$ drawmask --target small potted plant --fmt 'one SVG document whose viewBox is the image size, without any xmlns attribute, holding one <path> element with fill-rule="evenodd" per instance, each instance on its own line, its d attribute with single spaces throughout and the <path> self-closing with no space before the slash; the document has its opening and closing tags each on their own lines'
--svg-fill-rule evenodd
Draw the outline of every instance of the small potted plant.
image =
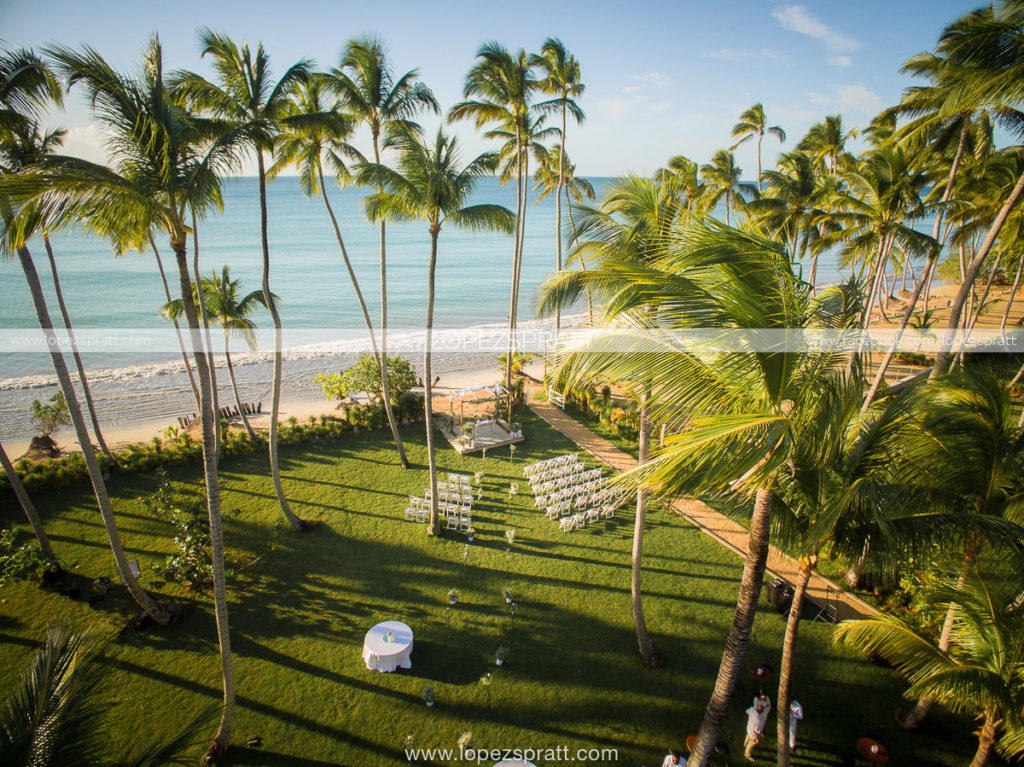
<svg viewBox="0 0 1024 767">
<path fill-rule="evenodd" d="M 497 649 L 495 654 L 496 664 L 499 667 L 503 665 L 503 662 L 507 656 L 509 651 L 509 647 L 505 644 L 501 644 Z"/>
<path fill-rule="evenodd" d="M 516 533 L 515 529 L 510 529 L 505 531 L 505 536 L 508 542 L 509 546 L 513 545 L 515 538 Z"/>
<path fill-rule="evenodd" d="M 522 436 L 522 430 L 521 424 L 517 421 L 513 421 L 510 426 L 511 435 L 514 439 Z"/>
<path fill-rule="evenodd" d="M 449 590 L 447 597 L 449 602 L 452 606 L 457 604 L 460 598 L 460 593 L 458 589 L 453 588 Z"/>
<path fill-rule="evenodd" d="M 508 587 L 503 590 L 503 595 L 507 604 L 512 604 L 513 600 L 513 596 L 514 596 L 512 588 Z"/>
<path fill-rule="evenodd" d="M 428 707 L 433 707 L 435 700 L 435 692 L 433 688 L 429 686 L 423 688 L 422 692 L 422 696 L 425 702 Z"/>
<path fill-rule="evenodd" d="M 474 540 L 475 533 L 475 529 L 473 527 L 469 527 L 467 531 L 467 540 L 471 542 Z"/>
<path fill-rule="evenodd" d="M 474 474 L 475 481 L 478 486 L 482 484 L 483 479 L 485 475 L 485 471 L 476 471 Z"/>
<path fill-rule="evenodd" d="M 517 495 L 519 490 L 519 485 L 515 482 L 511 482 L 509 488 L 509 496 L 513 496 Z"/>
</svg>

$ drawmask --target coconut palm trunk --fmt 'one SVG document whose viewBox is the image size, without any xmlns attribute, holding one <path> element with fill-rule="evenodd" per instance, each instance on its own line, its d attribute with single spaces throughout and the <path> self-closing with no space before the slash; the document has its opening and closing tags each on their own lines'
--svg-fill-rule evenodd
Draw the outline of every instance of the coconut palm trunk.
<svg viewBox="0 0 1024 767">
<path fill-rule="evenodd" d="M 224 337 L 224 349 L 226 366 L 228 371 L 237 411 L 238 411 L 244 427 L 250 439 L 255 441 L 257 436 L 248 419 L 243 405 L 240 398 L 234 368 L 231 360 L 229 348 L 229 334 L 225 330 Z"/>
<path fill-rule="evenodd" d="M 792 696 L 792 681 L 799 623 L 808 584 L 817 560 L 816 556 L 801 559 L 799 573 L 789 614 L 784 639 L 780 667 L 776 705 L 777 731 L 777 767 L 788 767 L 790 763 L 789 732 L 789 719 Z"/>
<path fill-rule="evenodd" d="M 71 346 L 73 360 L 75 364 L 86 405 L 93 428 L 93 433 L 102 452 L 112 462 L 116 462 L 103 437 L 96 410 L 82 360 L 75 339 L 71 321 L 64 299 L 52 246 L 48 235 L 42 237 L 47 254 L 56 295 L 61 314 Z"/>
<path fill-rule="evenodd" d="M 176 614 L 150 596 L 141 586 L 128 567 L 126 555 L 122 544 L 103 476 L 90 440 L 84 418 L 66 364 L 55 343 L 54 331 L 37 272 L 27 247 L 22 246 L 17 249 L 20 263 L 24 272 L 40 327 L 46 333 L 50 357 L 69 411 L 94 491 L 105 530 L 107 534 L 120 579 L 139 606 L 158 624 L 167 625 L 173 622 Z"/>
<path fill-rule="evenodd" d="M 978 734 L 979 738 L 979 746 L 970 764 L 970 767 L 984 767 L 987 763 L 993 749 L 996 740 L 997 732 L 997 724 L 996 720 L 991 713 L 986 712 L 984 722 Z"/>
<path fill-rule="evenodd" d="M 200 331 L 200 321 L 194 299 L 187 260 L 185 238 L 183 234 L 177 242 L 172 242 L 178 268 L 182 305 L 190 331 L 201 395 L 200 417 L 202 430 L 203 464 L 211 542 L 211 568 L 213 577 L 215 618 L 221 664 L 223 699 L 222 715 L 216 734 L 207 752 L 208 760 L 222 755 L 227 749 L 233 727 L 235 687 L 227 608 L 222 513 L 219 487 L 217 443 L 216 439 L 217 423 L 213 402 L 210 358 L 213 354 L 204 349 Z"/>
<path fill-rule="evenodd" d="M 177 318 L 172 318 L 183 361 L 195 399 L 197 410 L 201 408 L 200 394 L 199 390 Z M 149 242 L 154 254 L 163 286 L 167 304 L 171 303 L 173 300 L 158 249 L 152 235 L 149 235 Z"/>
<path fill-rule="evenodd" d="M 562 242 L 561 219 L 561 192 L 564 185 L 564 146 L 566 126 L 566 108 L 563 104 L 562 111 L 562 118 L 561 139 L 559 147 L 558 179 L 555 197 L 556 207 L 556 271 L 560 271 L 562 267 Z M 557 304 L 555 310 L 554 322 L 556 336 L 560 330 L 561 319 L 560 304 Z"/>
<path fill-rule="evenodd" d="M 1 442 L 0 444 L 0 464 L 14 493 L 23 509 L 44 554 L 52 560 L 58 561 L 36 510 Z"/>
<path fill-rule="evenodd" d="M 573 218 L 571 200 L 570 202 L 568 186 L 565 191 L 566 196 L 567 212 L 569 218 L 571 231 L 575 234 L 575 226 Z M 591 290 L 588 284 L 586 291 L 587 295 L 588 315 L 588 324 L 593 325 L 593 306 Z M 578 258 L 580 265 L 582 271 L 586 271 L 586 265 L 582 253 L 579 253 Z M 569 241 L 569 247 L 571 248 L 576 239 L 574 238 Z"/>
<path fill-rule="evenodd" d="M 199 315 L 204 332 L 205 349 L 208 350 L 207 358 L 211 385 L 213 410 L 214 414 L 216 455 L 220 456 L 222 452 L 221 439 L 221 411 L 219 403 L 219 396 L 209 319 L 199 266 L 199 255 L 198 224 L 196 215 L 193 209 L 192 215 L 193 247 L 193 280 L 199 299 Z"/>
<path fill-rule="evenodd" d="M 1021 282 L 1022 274 L 1024 271 L 1024 257 L 1018 257 L 1018 264 L 1013 284 L 1010 291 L 1005 309 L 1002 317 L 1000 326 L 1001 332 L 1005 332 L 1007 324 L 1015 298 Z"/>
<path fill-rule="evenodd" d="M 748 539 L 748 550 L 745 559 L 737 604 L 716 680 L 715 686 L 688 762 L 689 767 L 705 767 L 724 723 L 730 698 L 742 674 L 744 658 L 751 634 L 762 585 L 769 544 L 771 507 L 773 491 L 767 487 L 757 491 Z"/>
<path fill-rule="evenodd" d="M 390 403 L 390 396 L 386 381 L 386 359 L 385 336 L 382 332 L 380 349 L 377 343 L 368 309 L 348 254 L 340 228 L 326 192 L 322 169 L 318 167 L 318 176 L 320 193 L 334 230 L 348 275 L 352 284 L 364 321 L 368 330 L 372 353 L 382 367 L 382 395 L 398 453 L 403 468 L 409 468 L 409 463 L 404 450 Z M 382 222 L 381 236 L 381 246 L 383 253 L 385 235 Z M 382 301 L 386 301 L 384 293 L 386 289 L 382 283 Z"/>
<path fill-rule="evenodd" d="M 430 492 L 430 517 L 428 531 L 430 535 L 439 536 L 443 534 L 438 515 L 437 470 L 435 459 L 432 414 L 432 373 L 431 369 L 432 353 L 432 335 L 437 247 L 440 230 L 440 225 L 435 221 L 430 221 L 431 249 L 428 270 L 426 332 L 424 348 L 424 404 L 426 423 L 426 435 L 428 458 Z"/>
<path fill-rule="evenodd" d="M 391 402 L 388 378 L 387 338 L 388 316 L 387 291 L 386 221 L 382 218 L 379 227 L 380 265 L 380 287 L 381 313 L 380 330 L 381 334 L 379 358 L 382 395 L 385 411 L 402 467 L 409 468 L 410 464 L 406 455 Z M 375 162 L 380 165 L 379 137 L 375 132 L 373 139 Z M 330 212 L 340 244 L 341 240 L 340 232 L 332 212 Z M 346 255 L 346 263 L 355 286 L 355 279 Z M 368 323 L 371 339 L 371 345 L 375 346 L 372 328 Z M 320 189 L 324 190 L 322 171 Z M 326 193 L 322 192 L 326 202 Z M 379 186 L 377 191 L 382 191 Z"/>
<path fill-rule="evenodd" d="M 262 259 L 262 287 L 265 303 L 272 318 L 274 329 L 274 352 L 272 392 L 272 401 L 269 430 L 269 453 L 273 483 L 277 499 L 285 516 L 293 530 L 302 531 L 308 527 L 291 509 L 284 492 L 280 472 L 278 450 L 278 420 L 280 405 L 283 357 L 282 352 L 282 324 L 270 286 L 270 266 L 265 164 L 262 149 L 257 150 Z"/>
<path fill-rule="evenodd" d="M 520 225 L 524 217 L 525 209 L 525 182 L 522 163 L 523 159 L 523 149 L 521 145 L 521 130 L 518 124 L 516 128 L 517 178 L 517 205 L 516 212 L 517 220 L 514 234 L 513 251 L 513 269 L 510 292 L 509 335 L 507 345 L 505 387 L 510 396 L 509 414 L 511 418 L 512 371 L 516 322 L 518 290 L 518 277 L 520 261 L 521 243 L 521 229 Z"/>
<path fill-rule="evenodd" d="M 968 296 L 972 292 L 975 279 L 1010 213 L 1024 192 L 1024 174 L 1022 174 L 991 226 L 984 240 L 967 269 L 959 290 L 951 306 L 946 331 L 954 331 L 958 329 L 963 308 Z M 937 353 L 931 376 L 934 377 L 944 372 L 950 355 L 948 348 L 944 344 Z"/>
<path fill-rule="evenodd" d="M 650 667 L 656 667 L 665 663 L 665 658 L 650 636 L 647 628 L 642 604 L 641 571 L 645 516 L 645 492 L 642 487 L 637 487 L 636 513 L 632 546 L 631 565 L 631 608 L 639 653 L 644 663 Z M 638 465 L 643 465 L 647 460 L 649 452 L 650 434 L 650 425 L 648 417 L 648 405 L 649 395 L 645 388 L 640 400 L 640 421 Z"/>
</svg>

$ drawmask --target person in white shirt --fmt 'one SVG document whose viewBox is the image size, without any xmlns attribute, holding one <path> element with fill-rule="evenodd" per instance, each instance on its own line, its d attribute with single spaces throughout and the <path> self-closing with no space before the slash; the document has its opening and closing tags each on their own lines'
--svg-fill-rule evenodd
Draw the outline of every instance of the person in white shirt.
<svg viewBox="0 0 1024 767">
<path fill-rule="evenodd" d="M 673 749 L 665 758 L 662 764 L 662 767 L 686 767 L 686 761 L 679 752 Z"/>
<path fill-rule="evenodd" d="M 746 728 L 746 737 L 744 743 L 744 754 L 748 761 L 754 762 L 753 753 L 754 748 L 758 743 L 767 717 L 767 713 L 762 703 L 756 703 L 750 708 L 746 712 L 748 718 Z"/>
<path fill-rule="evenodd" d="M 791 701 L 789 720 L 789 742 L 790 750 L 795 752 L 796 748 L 796 738 L 797 722 L 804 718 L 803 710 L 801 704 L 795 699 Z"/>
<path fill-rule="evenodd" d="M 756 706 L 759 704 L 763 707 L 763 718 L 758 732 L 759 736 L 763 731 L 764 725 L 772 709 L 772 702 L 763 689 L 759 689 L 757 696 L 754 698 L 753 705 Z"/>
</svg>

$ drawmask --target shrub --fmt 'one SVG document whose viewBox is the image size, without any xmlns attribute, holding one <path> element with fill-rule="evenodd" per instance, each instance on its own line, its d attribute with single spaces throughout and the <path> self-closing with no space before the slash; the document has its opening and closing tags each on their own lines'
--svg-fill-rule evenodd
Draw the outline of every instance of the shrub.
<svg viewBox="0 0 1024 767">
<path fill-rule="evenodd" d="M 168 520 L 176 532 L 174 542 L 177 552 L 167 557 L 164 563 L 154 567 L 155 572 L 169 580 L 175 581 L 195 590 L 205 590 L 212 582 L 212 557 L 210 549 L 211 542 L 209 521 L 204 498 L 182 495 L 174 490 L 165 471 L 161 469 L 158 474 L 160 483 L 156 491 L 142 502 L 147 510 Z"/>
<path fill-rule="evenodd" d="M 36 541 L 31 541 L 18 545 L 19 532 L 13 528 L 6 528 L 0 532 L 0 583 L 15 582 L 29 579 L 39 576 L 44 569 L 56 565 L 53 561 L 46 556 Z"/>
<path fill-rule="evenodd" d="M 375 401 L 382 401 L 381 372 L 378 360 L 373 354 L 363 353 L 349 369 L 338 373 L 316 375 L 314 380 L 319 384 L 327 399 L 332 400 L 339 400 L 359 392 L 365 392 Z M 416 382 L 414 370 L 408 360 L 400 356 L 388 356 L 388 383 L 391 402 L 395 402 L 404 394 L 410 391 Z"/>
<path fill-rule="evenodd" d="M 70 414 L 62 391 L 58 391 L 47 401 L 51 404 L 43 404 L 37 399 L 32 402 L 32 419 L 38 427 L 42 435 L 49 438 L 53 431 L 60 426 L 70 423 Z"/>
</svg>

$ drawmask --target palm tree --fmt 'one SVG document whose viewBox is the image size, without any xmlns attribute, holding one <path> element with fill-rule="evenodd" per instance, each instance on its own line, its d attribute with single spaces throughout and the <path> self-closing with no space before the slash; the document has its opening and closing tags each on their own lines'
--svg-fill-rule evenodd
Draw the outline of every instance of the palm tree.
<svg viewBox="0 0 1024 767">
<path fill-rule="evenodd" d="M 748 546 L 735 613 L 713 693 L 690 758 L 695 765 L 705 765 L 726 715 L 729 699 L 739 679 L 763 580 L 773 500 L 779 474 L 788 471 L 793 447 L 792 430 L 816 395 L 820 378 L 841 366 L 845 356 L 827 349 L 811 353 L 750 352 L 745 333 L 725 350 L 686 347 L 676 331 L 692 327 L 731 329 L 756 328 L 849 327 L 859 307 L 849 286 L 831 288 L 812 298 L 793 274 L 783 246 L 756 235 L 732 229 L 714 220 L 683 217 L 656 262 L 641 270 L 635 263 L 611 264 L 629 284 L 617 296 L 621 309 L 644 308 L 644 323 L 608 328 L 588 338 L 585 354 L 569 346 L 561 352 L 555 378 L 568 381 L 643 380 L 649 387 L 650 418 L 673 434 L 661 452 L 622 478 L 667 495 L 706 491 L 739 493 L 754 501 Z"/>
<path fill-rule="evenodd" d="M 656 171 L 654 177 L 667 193 L 680 197 L 685 203 L 685 208 L 688 213 L 694 211 L 706 189 L 705 185 L 700 183 L 699 170 L 697 163 L 682 155 L 676 155 L 671 158 L 665 167 Z"/>
<path fill-rule="evenodd" d="M 561 190 L 565 180 L 565 159 L 564 146 L 566 139 L 567 115 L 571 113 L 577 124 L 581 124 L 585 116 L 576 101 L 583 94 L 585 87 L 581 80 L 579 61 L 567 51 L 563 43 L 557 38 L 547 38 L 541 48 L 541 53 L 530 57 L 531 66 L 537 67 L 541 74 L 540 88 L 544 93 L 556 97 L 537 105 L 538 109 L 545 112 L 559 112 L 561 117 L 560 141 L 557 147 L 558 163 L 556 196 L 556 270 L 562 270 L 562 260 Z M 560 309 L 556 308 L 554 321 L 556 335 L 560 328 Z"/>
<path fill-rule="evenodd" d="M 726 225 L 730 225 L 730 211 L 734 205 L 738 210 L 743 211 L 747 201 L 745 196 L 756 197 L 758 193 L 757 186 L 741 181 L 741 169 L 736 165 L 734 154 L 725 150 L 719 150 L 713 155 L 711 163 L 700 166 L 700 175 L 705 187 L 701 202 L 705 211 L 710 211 L 724 199 L 726 208 Z"/>
<path fill-rule="evenodd" d="M 798 144 L 796 148 L 809 154 L 814 158 L 816 165 L 832 175 L 836 175 L 840 157 L 844 155 L 846 142 L 857 135 L 856 129 L 844 132 L 842 126 L 842 119 L 841 115 L 827 116 L 822 123 L 817 123 L 810 128 L 805 136 Z"/>
<path fill-rule="evenodd" d="M 515 228 L 509 318 L 508 361 L 512 359 L 518 308 L 518 292 L 525 219 L 526 182 L 528 167 L 527 149 L 533 109 L 532 102 L 534 93 L 540 86 L 526 53 L 522 49 L 514 56 L 503 46 L 495 42 L 487 42 L 477 51 L 477 62 L 467 74 L 463 93 L 466 100 L 458 103 L 449 110 L 448 121 L 472 119 L 478 129 L 493 123 L 513 137 L 514 143 L 513 163 L 517 186 L 517 227 Z M 512 377 L 510 368 L 506 368 L 506 389 L 511 390 Z"/>
<path fill-rule="evenodd" d="M 15 173 L 37 162 L 42 158 L 53 153 L 56 148 L 62 146 L 66 130 L 60 129 L 43 132 L 36 121 L 27 121 L 10 129 L 0 148 L 0 172 Z M 61 287 L 55 258 L 51 242 L 45 227 L 41 226 L 41 236 L 47 254 L 56 296 L 71 347 L 73 358 L 97 443 L 108 460 L 115 462 L 103 437 L 91 391 L 82 360 L 76 344 L 73 329 Z"/>
<path fill-rule="evenodd" d="M 909 698 L 932 697 L 954 712 L 984 719 L 978 732 L 979 744 L 970 767 L 984 767 L 994 749 L 1010 762 L 1024 753 L 1024 728 L 1019 714 L 1024 704 L 1024 626 L 1019 604 L 1020 584 L 1016 578 L 1004 579 L 975 573 L 961 581 L 940 586 L 930 596 L 934 604 L 956 606 L 958 618 L 952 629 L 949 648 L 940 648 L 933 637 L 896 616 L 883 614 L 869 619 L 843 622 L 837 627 L 836 636 L 844 644 L 856 646 L 867 655 L 878 656 L 895 665 L 911 684 L 905 695 Z"/>
<path fill-rule="evenodd" d="M 17 686 L 3 703 L 0 715 L 0 761 L 11 767 L 84 767 L 107 762 L 111 720 L 104 717 L 108 707 L 96 693 L 107 676 L 108 668 L 102 661 L 106 645 L 93 633 L 76 633 L 65 624 L 56 624 L 47 629 L 45 642 L 22 673 Z M 133 767 L 154 767 L 174 761 L 193 740 L 196 733 L 218 710 L 212 705 L 168 740 L 150 746 L 122 764 Z"/>
<path fill-rule="evenodd" d="M 862 324 L 865 329 L 869 326 L 876 295 L 881 302 L 883 277 L 887 262 L 895 250 L 908 257 L 929 253 L 934 246 L 934 240 L 912 228 L 912 222 L 926 211 L 919 194 L 926 180 L 925 173 L 915 166 L 907 152 L 899 147 L 888 146 L 870 151 L 853 166 L 844 169 L 840 174 L 846 189 L 834 193 L 828 204 L 834 209 L 818 218 L 843 227 L 818 238 L 812 247 L 819 252 L 837 244 L 844 246 L 841 252 L 844 263 L 861 263 L 858 278 L 869 265 L 869 286 Z"/>
<path fill-rule="evenodd" d="M 12 131 L 21 132 L 51 103 L 59 106 L 62 101 L 62 88 L 51 70 L 40 57 L 30 50 L 22 48 L 0 51 L 0 135 Z"/>
<path fill-rule="evenodd" d="M 572 202 L 581 203 L 585 200 L 593 200 L 596 194 L 593 185 L 587 180 L 575 175 L 576 166 L 562 150 L 561 146 L 557 144 L 544 154 L 544 159 L 539 163 L 534 175 L 535 184 L 532 189 L 540 192 L 533 204 L 535 206 L 549 194 L 557 193 L 560 187 L 564 193 L 570 228 L 570 238 L 567 246 L 571 251 L 576 241 Z M 588 309 L 588 322 L 593 324 L 593 309 L 591 295 L 589 289 L 587 293 Z M 585 271 L 586 265 L 580 253 L 579 267 Z M 554 162 L 557 155 L 558 163 Z"/>
<path fill-rule="evenodd" d="M 748 211 L 766 232 L 786 243 L 792 258 L 803 260 L 810 246 L 824 233 L 837 230 L 826 213 L 834 187 L 814 173 L 812 158 L 799 150 L 780 156 L 776 169 L 766 171 L 761 175 L 769 185 L 759 198 L 748 203 Z M 808 282 L 814 289 L 819 251 L 814 249 Z"/>
<path fill-rule="evenodd" d="M 423 378 L 425 386 L 424 400 L 431 495 L 431 510 L 428 534 L 438 536 L 442 535 L 437 506 L 437 476 L 433 442 L 431 356 L 435 272 L 439 236 L 444 225 L 479 231 L 498 231 L 510 233 L 515 225 L 515 216 L 505 207 L 490 204 L 466 205 L 479 179 L 495 171 L 498 159 L 494 153 L 484 153 L 462 167 L 457 142 L 439 129 L 433 144 L 421 142 L 416 131 L 409 127 L 398 127 L 387 143 L 399 152 L 397 171 L 375 162 L 362 165 L 358 177 L 360 183 L 379 187 L 382 191 L 368 196 L 364 202 L 366 214 L 375 221 L 385 217 L 395 220 L 418 220 L 427 222 L 430 236 L 430 253 L 428 265 L 426 335 Z"/>
<path fill-rule="evenodd" d="M 233 719 L 234 679 L 229 636 L 219 484 L 209 362 L 203 350 L 187 257 L 187 226 L 183 218 L 186 208 L 201 210 L 220 201 L 218 174 L 235 167 L 239 134 L 223 134 L 222 126 L 197 119 L 174 101 L 163 79 L 162 51 L 155 37 L 145 53 L 142 73 L 133 78 L 118 73 L 96 52 L 86 47 L 81 53 L 56 45 L 48 51 L 70 84 L 83 86 L 100 122 L 109 131 L 117 165 L 112 169 L 74 158 L 47 157 L 32 171 L 0 181 L 0 198 L 5 187 L 14 199 L 32 207 L 53 225 L 74 223 L 111 238 L 118 250 L 145 242 L 157 226 L 167 232 L 176 261 L 184 312 L 187 317 L 200 385 L 205 490 L 210 523 L 215 612 L 225 702 L 218 731 L 210 748 L 211 755 L 223 753 L 229 741 Z M 62 359 L 55 355 L 53 360 L 69 406 L 122 580 L 140 603 L 160 622 L 169 622 L 176 616 L 142 592 L 127 566 L 100 469 L 85 434 L 85 426 Z M 42 328 L 52 334 L 52 329 L 28 250 L 19 242 L 19 252 Z"/>
<path fill-rule="evenodd" d="M 40 518 L 1 442 L 0 444 L 0 465 L 28 520 L 39 543 L 41 549 L 46 556 L 54 562 L 58 561 L 51 545 Z"/>
<path fill-rule="evenodd" d="M 632 268 L 647 269 L 661 257 L 671 240 L 671 232 L 683 210 L 678 198 L 664 193 L 661 183 L 647 179 L 631 176 L 620 180 L 607 191 L 599 210 L 588 209 L 581 223 L 581 230 L 587 234 L 579 248 L 580 256 L 585 250 L 596 263 L 596 268 L 585 274 L 555 276 L 542 287 L 540 307 L 543 312 L 551 312 L 551 306 L 573 298 L 584 285 L 589 295 L 595 289 L 604 300 L 605 314 L 602 324 L 628 323 L 645 324 L 651 307 L 623 306 L 622 299 L 635 285 L 622 271 Z M 643 608 L 641 583 L 643 542 L 646 516 L 646 490 L 638 485 L 631 562 L 631 608 L 639 653 L 645 664 L 652 667 L 662 665 L 666 660 L 648 632 Z M 632 377 L 608 381 L 631 390 L 638 404 L 640 421 L 638 465 L 646 464 L 650 453 L 650 421 L 649 414 L 650 386 L 642 372 Z"/>
<path fill-rule="evenodd" d="M 261 307 L 267 308 L 262 291 L 253 291 L 238 299 L 240 281 L 231 279 L 229 267 L 225 264 L 219 274 L 215 271 L 208 277 L 202 279 L 202 300 L 210 320 L 221 327 L 224 335 L 224 352 L 237 410 L 247 433 L 252 441 L 258 437 L 249 422 L 239 394 L 233 365 L 230 357 L 229 340 L 232 335 L 239 335 L 245 340 L 250 350 L 255 352 L 256 346 L 254 331 L 257 326 L 249 317 Z M 183 314 L 183 302 L 179 299 L 165 304 L 160 313 L 170 319 L 176 319 Z M 199 286 L 194 286 L 193 299 L 196 304 L 200 304 Z M 274 301 L 280 301 L 280 297 L 273 295 Z"/>
<path fill-rule="evenodd" d="M 739 140 L 730 148 L 732 152 L 738 147 L 755 136 L 757 137 L 757 186 L 759 193 L 761 189 L 762 165 L 761 160 L 761 146 L 765 133 L 773 135 L 779 139 L 780 143 L 784 143 L 786 139 L 786 134 L 780 126 L 768 126 L 762 103 L 756 103 L 740 115 L 739 122 L 732 128 L 732 137 Z"/>
<path fill-rule="evenodd" d="M 419 80 L 419 70 L 410 70 L 396 80 L 383 43 L 377 38 L 363 37 L 349 41 L 342 55 L 342 65 L 331 72 L 331 85 L 342 99 L 345 111 L 370 129 L 375 164 L 381 163 L 380 142 L 382 133 L 386 135 L 395 125 L 408 123 L 415 114 L 423 108 L 440 114 L 440 108 L 431 90 Z M 401 441 L 389 396 L 387 369 L 387 326 L 386 220 L 380 219 L 380 260 L 381 332 L 380 353 L 376 355 L 380 364 L 384 406 L 402 466 L 409 467 Z"/>
<path fill-rule="evenodd" d="M 199 35 L 203 56 L 210 55 L 221 85 L 212 84 L 200 76 L 189 72 L 176 73 L 175 87 L 188 101 L 226 121 L 230 132 L 244 131 L 248 140 L 244 146 L 256 154 L 260 208 L 260 234 L 262 253 L 262 291 L 274 325 L 274 366 L 269 435 L 269 448 L 272 477 L 277 499 L 293 530 L 300 531 L 309 527 L 291 511 L 282 485 L 278 456 L 278 418 L 280 403 L 283 356 L 281 319 L 270 289 L 270 261 L 266 185 L 267 179 L 264 152 L 271 151 L 283 115 L 296 88 L 309 77 L 311 64 L 304 59 L 289 67 L 281 78 L 274 83 L 270 72 L 268 55 L 260 43 L 254 54 L 244 42 L 240 49 L 227 37 L 204 28 Z"/>
</svg>

